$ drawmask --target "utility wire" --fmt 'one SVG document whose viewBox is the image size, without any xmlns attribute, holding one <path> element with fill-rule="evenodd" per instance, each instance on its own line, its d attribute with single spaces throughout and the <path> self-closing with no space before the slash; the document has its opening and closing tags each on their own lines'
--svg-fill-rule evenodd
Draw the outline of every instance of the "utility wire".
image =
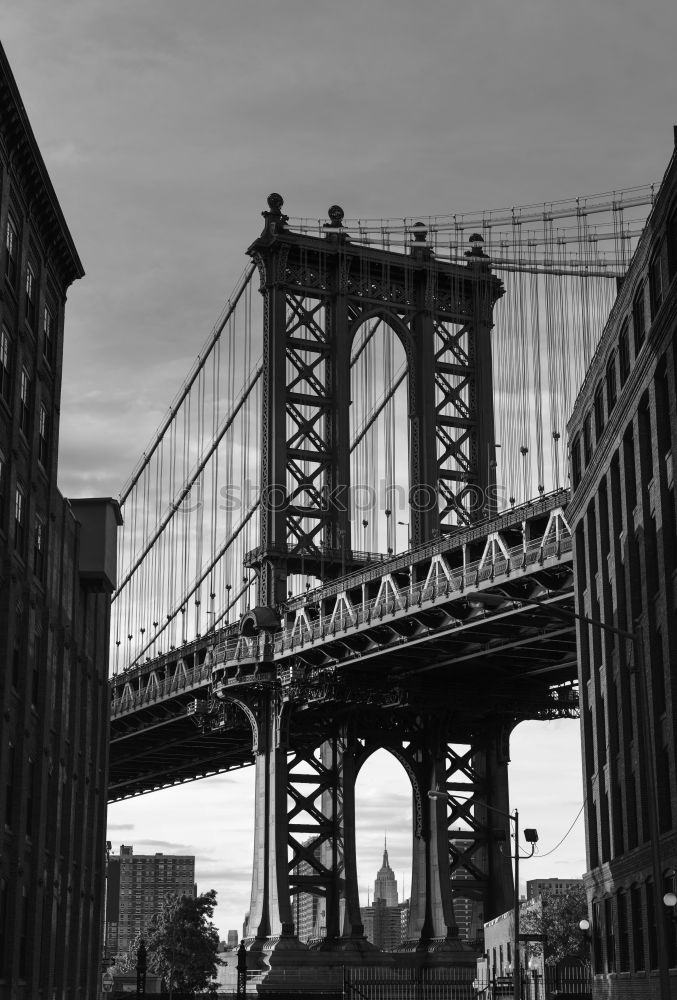
<svg viewBox="0 0 677 1000">
<path fill-rule="evenodd" d="M 537 856 L 539 859 L 544 858 L 554 853 L 564 842 L 572 831 L 583 811 L 588 797 L 586 796 L 576 816 L 565 834 L 557 844 L 550 850 L 544 854 L 538 853 Z"/>
</svg>

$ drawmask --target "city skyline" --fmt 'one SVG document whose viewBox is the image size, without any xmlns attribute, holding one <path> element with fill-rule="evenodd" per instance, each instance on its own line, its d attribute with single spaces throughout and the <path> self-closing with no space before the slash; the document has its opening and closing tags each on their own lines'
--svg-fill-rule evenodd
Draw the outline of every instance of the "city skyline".
<svg viewBox="0 0 677 1000">
<path fill-rule="evenodd" d="M 626 8 L 616 22 L 603 17 L 604 4 L 576 4 L 539 16 L 531 3 L 511 4 L 510 19 L 500 10 L 465 9 L 446 21 L 439 4 L 392 4 L 393 18 L 353 6 L 362 37 L 352 37 L 344 16 L 320 3 L 319 13 L 290 2 L 287 16 L 255 2 L 231 17 L 227 8 L 208 3 L 190 17 L 177 3 L 122 4 L 113 11 L 99 2 L 58 10 L 30 2 L 6 7 L 4 41 L 39 144 L 88 274 L 70 290 L 66 313 L 60 485 L 67 495 L 116 494 L 166 409 L 241 270 L 244 247 L 258 232 L 267 193 L 280 188 L 290 213 L 322 215 L 337 200 L 353 215 L 392 215 L 517 204 L 638 184 L 659 177 L 670 148 L 675 88 L 669 86 L 671 49 L 663 23 L 674 10 L 666 3 L 649 4 L 653 17 Z M 110 807 L 109 840 L 194 850 L 199 884 L 220 889 L 217 921 L 222 938 L 248 907 L 253 819 L 253 775 L 250 770 Z M 545 852 L 563 836 L 582 804 L 578 725 L 549 723 L 550 731 L 517 729 L 510 799 L 539 831 Z M 378 856 L 384 814 L 396 803 L 410 817 L 404 774 L 379 760 L 378 779 L 363 775 L 361 843 L 373 845 L 358 862 L 365 887 L 372 854 Z M 581 820 L 546 869 L 579 876 L 585 865 Z M 409 871 L 409 829 L 400 819 L 402 858 L 391 848 L 395 871 Z M 549 780 L 554 761 L 568 760 L 566 789 Z M 212 811 L 211 830 L 201 821 L 198 839 L 186 822 Z M 652 65 L 652 80 L 627 72 L 627 65 Z M 368 112 L 361 95 L 378 90 L 377 106 Z M 539 97 L 532 84 L 539 72 L 548 84 Z M 300 149 L 307 169 L 299 176 Z"/>
</svg>

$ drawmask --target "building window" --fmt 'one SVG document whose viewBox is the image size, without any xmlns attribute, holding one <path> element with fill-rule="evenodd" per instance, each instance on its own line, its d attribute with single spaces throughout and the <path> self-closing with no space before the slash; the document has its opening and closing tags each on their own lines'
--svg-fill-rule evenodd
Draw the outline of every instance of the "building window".
<svg viewBox="0 0 677 1000">
<path fill-rule="evenodd" d="M 575 490 L 578 486 L 582 476 L 581 459 L 580 440 L 578 436 L 576 436 L 571 443 L 571 465 L 572 485 Z"/>
<path fill-rule="evenodd" d="M 674 210 L 667 224 L 667 247 L 668 269 L 668 276 L 670 282 L 677 272 L 677 210 Z"/>
<path fill-rule="evenodd" d="M 33 572 L 41 582 L 44 577 L 45 549 L 45 522 L 38 516 L 36 516 L 34 527 L 33 558 Z"/>
<path fill-rule="evenodd" d="M 635 357 L 639 354 L 645 340 L 646 334 L 646 325 L 644 295 L 644 286 L 642 283 L 637 291 L 633 300 L 632 312 L 635 350 Z"/>
<path fill-rule="evenodd" d="M 669 967 L 673 968 L 677 966 L 677 922 L 674 918 L 674 911 L 667 907 L 663 906 L 663 918 L 665 921 L 665 926 L 668 949 L 668 961 Z M 673 869 L 664 874 L 663 894 L 670 892 L 674 893 L 677 892 L 677 876 Z"/>
<path fill-rule="evenodd" d="M 617 899 L 617 911 L 619 935 L 619 971 L 630 971 L 630 949 L 628 919 L 627 894 L 624 891 L 619 891 Z"/>
<path fill-rule="evenodd" d="M 9 405 L 11 401 L 11 344 L 9 335 L 6 329 L 0 330 L 0 396 Z"/>
<path fill-rule="evenodd" d="M 656 902 L 654 888 L 654 883 L 652 878 L 648 878 L 645 884 L 647 921 L 649 946 L 649 968 L 653 970 L 658 968 L 658 931 L 656 919 Z M 662 907 L 662 895 L 660 904 Z"/>
<path fill-rule="evenodd" d="M 620 381 L 621 387 L 625 384 L 630 372 L 629 339 L 628 338 L 628 326 L 627 321 L 623 325 L 619 336 L 618 347 L 620 375 Z"/>
<path fill-rule="evenodd" d="M 43 403 L 41 404 L 39 414 L 38 452 L 38 460 L 44 468 L 47 468 L 49 457 L 49 418 L 47 410 Z"/>
<path fill-rule="evenodd" d="M 27 371 L 24 367 L 21 372 L 20 389 L 20 397 L 19 428 L 27 438 L 30 432 L 30 398 L 31 380 Z"/>
<path fill-rule="evenodd" d="M 33 826 L 34 798 L 33 794 L 34 786 L 34 762 L 29 759 L 26 774 L 26 807 L 25 830 L 27 836 L 32 838 L 33 832 Z"/>
<path fill-rule="evenodd" d="M 15 749 L 14 745 L 10 743 L 8 749 L 7 772 L 6 770 L 7 778 L 5 789 L 5 826 L 11 829 L 13 822 L 14 788 L 15 754 Z"/>
<path fill-rule="evenodd" d="M 616 972 L 615 940 L 614 933 L 614 915 L 613 898 L 609 897 L 604 900 L 605 945 L 606 967 L 606 972 Z"/>
<path fill-rule="evenodd" d="M 601 382 L 597 386 L 595 393 L 594 400 L 595 430 L 596 438 L 598 441 L 603 431 L 605 421 L 604 410 L 604 405 L 603 386 Z"/>
<path fill-rule="evenodd" d="M 26 500 L 23 487 L 17 485 L 15 497 L 14 537 L 15 541 L 15 546 L 18 552 L 23 555 L 25 543 Z"/>
<path fill-rule="evenodd" d="M 25 303 L 25 316 L 30 326 L 34 328 L 37 311 L 37 284 L 35 271 L 30 261 L 26 268 L 26 275 L 25 290 L 26 294 Z"/>
<path fill-rule="evenodd" d="M 4 454 L 0 451 L 0 531 L 3 530 L 5 506 L 5 500 L 7 489 L 7 464 Z"/>
<path fill-rule="evenodd" d="M 6 238 L 5 245 L 6 249 L 5 264 L 5 275 L 13 287 L 16 283 L 18 268 L 18 236 L 17 227 L 12 218 L 8 216 L 6 230 Z"/>
<path fill-rule="evenodd" d="M 649 269 L 650 295 L 651 319 L 655 317 L 659 310 L 663 300 L 662 256 L 660 247 L 650 262 Z"/>
<path fill-rule="evenodd" d="M 54 319 L 53 314 L 49 307 L 45 305 L 43 316 L 43 356 L 50 367 L 53 367 L 55 354 L 55 338 Z"/>
<path fill-rule="evenodd" d="M 642 971 L 646 968 L 644 944 L 644 925 L 641 889 L 639 885 L 633 885 L 630 890 L 630 901 L 631 905 L 630 909 L 633 945 L 633 965 L 634 971 Z"/>
<path fill-rule="evenodd" d="M 592 957 L 593 971 L 600 974 L 603 970 L 602 939 L 601 930 L 601 904 L 595 900 L 592 905 Z"/>
<path fill-rule="evenodd" d="M 608 414 L 610 414 L 616 402 L 617 397 L 616 382 L 615 357 L 613 354 L 607 362 L 606 371 L 607 406 L 608 410 Z"/>
<path fill-rule="evenodd" d="M 22 649 L 20 634 L 21 621 L 17 618 L 16 627 L 16 632 L 14 640 L 12 663 L 12 673 L 11 682 L 14 689 L 18 691 L 21 673 Z"/>
<path fill-rule="evenodd" d="M 591 419 L 591 415 L 589 412 L 584 419 L 583 428 L 583 441 L 584 459 L 586 468 L 590 461 L 592 456 L 592 442 Z"/>
<path fill-rule="evenodd" d="M 28 940 L 29 919 L 28 900 L 25 887 L 22 891 L 21 914 L 19 921 L 19 952 L 18 971 L 19 979 L 26 979 L 29 973 L 28 956 L 29 947 Z"/>
<path fill-rule="evenodd" d="M 5 957 L 4 953 L 5 949 L 4 943 L 7 939 L 6 933 L 7 929 L 8 894 L 8 884 L 6 879 L 0 877 L 0 977 L 5 976 Z"/>
</svg>

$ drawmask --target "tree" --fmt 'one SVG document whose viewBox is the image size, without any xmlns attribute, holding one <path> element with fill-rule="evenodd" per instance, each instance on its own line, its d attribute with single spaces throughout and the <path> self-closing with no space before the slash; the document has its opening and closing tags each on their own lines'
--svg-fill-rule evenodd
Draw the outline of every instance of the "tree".
<svg viewBox="0 0 677 1000">
<path fill-rule="evenodd" d="M 170 996 L 176 990 L 184 993 L 203 992 L 213 996 L 218 988 L 215 979 L 218 966 L 224 963 L 217 956 L 219 944 L 218 932 L 211 920 L 216 902 L 216 892 L 211 890 L 196 897 L 167 894 L 161 911 L 152 918 L 146 942 L 148 953 L 149 968 L 163 977 Z"/>
<path fill-rule="evenodd" d="M 547 891 L 531 906 L 525 907 L 520 917 L 520 933 L 546 934 L 545 944 L 535 941 L 527 943 L 527 954 L 538 957 L 544 952 L 546 965 L 555 965 L 567 955 L 571 955 L 586 959 L 586 942 L 579 926 L 580 920 L 587 916 L 587 901 L 584 887 L 580 885 L 562 894 Z"/>
<path fill-rule="evenodd" d="M 127 974 L 136 973 L 137 969 L 137 954 L 142 938 L 142 934 L 137 934 L 129 946 L 128 950 L 115 956 L 114 965 L 114 972 Z"/>
</svg>

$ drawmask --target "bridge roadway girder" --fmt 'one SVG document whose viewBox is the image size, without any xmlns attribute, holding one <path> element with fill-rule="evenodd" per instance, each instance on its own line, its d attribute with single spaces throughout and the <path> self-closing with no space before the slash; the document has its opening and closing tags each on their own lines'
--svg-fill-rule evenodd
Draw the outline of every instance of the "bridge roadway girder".
<svg viewBox="0 0 677 1000">
<path fill-rule="evenodd" d="M 235 625 L 112 678 L 111 744 L 109 798 L 114 800 L 253 763 L 251 728 L 239 716 L 206 722 L 214 681 L 234 695 L 274 681 L 293 705 L 291 732 L 315 732 L 330 706 L 337 711 L 363 690 L 358 700 L 384 696 L 396 685 L 400 705 L 423 710 L 461 706 L 468 729 L 499 714 L 517 720 L 571 712 L 573 704 L 552 700 L 551 687 L 576 682 L 576 651 L 573 625 L 556 613 L 558 605 L 573 610 L 572 558 L 563 511 L 565 496 L 558 495 L 440 541 L 437 546 L 399 556 L 323 588 L 324 625 L 321 630 L 311 619 L 311 606 L 320 606 L 315 592 L 295 600 L 288 611 L 287 630 L 274 635 L 264 650 L 240 648 Z M 366 616 L 356 602 L 381 586 L 384 575 L 389 575 L 391 597 L 400 586 L 397 600 L 372 601 Z M 335 609 L 357 594 L 353 620 Z M 435 559 L 450 579 L 430 584 Z M 296 629 L 301 614 L 316 632 L 312 637 Z M 514 549 L 505 547 L 519 538 L 525 539 Z M 538 608 L 523 602 L 541 600 Z M 457 580 L 462 555 L 462 578 Z"/>
<path fill-rule="evenodd" d="M 308 889 L 324 898 L 328 938 L 364 939 L 356 874 L 354 788 L 360 767 L 374 750 L 385 748 L 401 762 L 411 782 L 413 802 L 412 875 L 409 940 L 419 948 L 456 933 L 454 898 L 463 896 L 482 908 L 486 920 L 507 909 L 512 895 L 512 873 L 502 845 L 509 837 L 507 817 L 497 835 L 495 816 L 509 812 L 508 783 L 509 736 L 519 720 L 576 715 L 576 649 L 573 625 L 559 610 L 573 610 L 572 557 L 562 508 L 546 504 L 515 534 L 516 513 L 503 517 L 503 531 L 469 529 L 463 535 L 352 574 L 290 604 L 278 631 L 272 609 L 244 617 L 241 629 L 210 636 L 114 679 L 111 726 L 110 799 L 125 797 L 253 763 L 256 769 L 255 859 L 250 912 L 257 947 L 294 937 L 292 895 Z M 449 801 L 428 800 L 428 790 L 447 790 Z M 251 621 L 262 624 L 250 634 Z"/>
<path fill-rule="evenodd" d="M 321 732 L 330 704 L 336 710 L 350 704 L 377 698 L 387 698 L 394 687 L 406 692 L 406 705 L 423 710 L 463 704 L 464 725 L 471 727 L 500 713 L 517 720 L 569 713 L 571 706 L 554 703 L 548 693 L 551 684 L 572 682 L 576 669 L 575 631 L 558 618 L 548 619 L 545 608 L 487 609 L 487 615 L 475 616 L 457 628 L 416 628 L 407 642 L 398 642 L 401 634 L 387 623 L 375 627 L 375 637 L 367 637 L 367 648 L 355 656 L 354 644 L 366 640 L 340 636 L 331 639 L 318 667 L 313 663 L 317 650 L 311 650 L 307 660 L 295 653 L 291 667 L 280 666 L 279 672 L 291 674 L 282 687 L 294 704 L 294 727 L 303 733 Z M 129 710 L 114 712 L 111 722 L 109 799 L 113 801 L 254 763 L 251 727 L 237 716 L 213 729 L 198 728 L 199 714 L 192 712 L 197 702 L 203 712 L 212 698 L 211 667 L 197 666 L 186 671 L 197 678 L 178 692 L 145 691 L 135 704 L 129 699 Z M 261 672 L 228 686 L 233 696 L 273 679 Z M 196 659 L 209 653 L 207 645 L 193 654 Z M 559 602 L 570 606 L 574 599 L 567 593 Z M 170 668 L 171 658 L 167 656 L 165 670 Z"/>
</svg>

